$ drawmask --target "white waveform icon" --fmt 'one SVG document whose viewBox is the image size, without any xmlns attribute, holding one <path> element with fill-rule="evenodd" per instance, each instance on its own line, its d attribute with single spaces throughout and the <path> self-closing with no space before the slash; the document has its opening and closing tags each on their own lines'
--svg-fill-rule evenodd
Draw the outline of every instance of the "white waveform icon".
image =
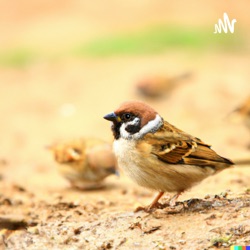
<svg viewBox="0 0 250 250">
<path fill-rule="evenodd" d="M 226 34 L 227 33 L 229 28 L 229 32 L 234 33 L 234 26 L 237 21 L 235 20 L 237 19 L 233 19 L 231 22 L 230 20 L 227 14 L 228 13 L 224 13 L 223 18 L 224 18 L 223 22 L 220 18 L 218 21 L 218 24 L 215 24 L 215 29 L 214 33 L 216 34 L 217 33 L 221 33 L 223 28 L 223 30 Z"/>
</svg>

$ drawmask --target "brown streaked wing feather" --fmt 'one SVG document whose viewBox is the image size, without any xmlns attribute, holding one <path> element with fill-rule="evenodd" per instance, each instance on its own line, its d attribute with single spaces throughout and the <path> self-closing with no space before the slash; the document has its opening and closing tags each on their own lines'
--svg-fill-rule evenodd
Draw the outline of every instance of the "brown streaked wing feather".
<svg viewBox="0 0 250 250">
<path fill-rule="evenodd" d="M 194 151 L 188 156 L 184 158 L 183 159 L 183 160 L 185 164 L 203 166 L 209 166 L 213 167 L 218 170 L 224 168 L 229 167 L 229 166 L 234 164 L 232 161 L 226 158 L 220 156 L 208 146 L 202 144 L 198 144 Z"/>
<path fill-rule="evenodd" d="M 153 145 L 151 153 L 157 156 L 161 160 L 167 163 L 174 164 L 183 164 L 203 166 L 209 166 L 213 167 L 217 169 L 217 165 L 221 166 L 226 167 L 234 164 L 231 161 L 218 155 L 217 153 L 210 148 L 210 146 L 204 143 L 199 139 L 188 134 L 176 128 L 169 123 L 165 122 L 163 127 L 155 133 L 146 135 L 145 138 L 152 145 Z"/>
<path fill-rule="evenodd" d="M 188 143 L 184 142 L 180 142 L 172 143 L 174 142 L 168 143 L 166 140 L 165 143 L 161 143 L 156 145 L 153 145 L 152 152 L 152 154 L 156 155 L 159 159 L 168 163 L 176 164 L 177 163 L 181 162 L 185 156 L 191 153 L 192 148 Z"/>
<path fill-rule="evenodd" d="M 168 143 L 170 142 L 165 141 L 165 143 L 160 143 L 153 145 L 153 147 L 151 153 L 155 155 L 161 160 L 168 163 L 172 164 L 183 163 L 183 161 L 184 157 L 190 154 L 192 150 L 192 146 L 188 143 L 184 142 Z"/>
<path fill-rule="evenodd" d="M 209 147 L 207 145 L 199 144 L 198 144 L 196 149 L 195 150 L 195 151 L 190 154 L 190 157 L 195 158 L 199 158 L 208 160 L 218 162 L 225 162 L 225 164 L 228 160 L 220 156 L 214 151 Z"/>
</svg>

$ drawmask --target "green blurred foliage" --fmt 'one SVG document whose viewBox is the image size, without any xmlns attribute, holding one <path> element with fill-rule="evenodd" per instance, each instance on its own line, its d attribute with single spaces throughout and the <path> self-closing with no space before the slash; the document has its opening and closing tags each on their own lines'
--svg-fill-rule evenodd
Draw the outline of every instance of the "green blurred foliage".
<svg viewBox="0 0 250 250">
<path fill-rule="evenodd" d="M 148 54 L 159 53 L 173 48 L 190 49 L 188 50 L 200 51 L 203 49 L 216 49 L 223 50 L 238 51 L 245 48 L 245 42 L 240 32 L 232 34 L 213 34 L 212 28 L 202 27 L 197 28 L 159 25 L 157 26 L 151 27 L 133 32 L 122 33 L 96 39 L 86 43 L 76 44 L 65 50 L 58 52 L 57 50 L 54 54 L 50 52 L 46 54 L 46 49 L 41 52 L 38 48 L 37 50 L 26 48 L 17 48 L 0 52 L 0 65 L 4 66 L 19 67 L 24 66 L 38 60 L 47 60 L 52 61 L 74 56 L 79 57 L 103 57 L 121 55 Z"/>
<path fill-rule="evenodd" d="M 161 52 L 170 48 L 177 48 L 197 50 L 203 49 L 205 48 L 233 50 L 241 48 L 244 42 L 239 34 L 213 34 L 213 30 L 206 28 L 191 28 L 175 27 L 157 26 L 136 32 L 111 36 L 97 39 L 81 46 L 75 50 L 75 53 L 79 55 L 90 56 L 106 56 L 126 54 L 134 54 L 157 53 Z"/>
</svg>

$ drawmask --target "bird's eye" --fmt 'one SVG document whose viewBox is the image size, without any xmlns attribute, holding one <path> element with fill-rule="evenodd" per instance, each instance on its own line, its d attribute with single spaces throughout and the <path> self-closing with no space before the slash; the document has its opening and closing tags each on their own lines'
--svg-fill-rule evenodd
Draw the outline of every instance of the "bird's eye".
<svg viewBox="0 0 250 250">
<path fill-rule="evenodd" d="M 126 112 L 123 116 L 124 120 L 130 120 L 131 118 L 131 114 L 127 113 Z"/>
</svg>

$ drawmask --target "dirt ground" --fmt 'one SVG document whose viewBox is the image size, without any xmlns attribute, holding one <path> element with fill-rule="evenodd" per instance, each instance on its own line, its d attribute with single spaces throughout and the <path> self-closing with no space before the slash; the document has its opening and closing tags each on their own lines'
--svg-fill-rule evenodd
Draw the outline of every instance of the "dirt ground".
<svg viewBox="0 0 250 250">
<path fill-rule="evenodd" d="M 54 160 L 45 147 L 57 140 L 81 136 L 95 136 L 112 142 L 110 126 L 102 117 L 115 108 L 123 101 L 133 99 L 144 100 L 158 110 L 163 117 L 183 130 L 200 138 L 209 144 L 221 155 L 233 160 L 249 158 L 250 133 L 242 123 L 232 123 L 226 116 L 250 94 L 250 54 L 209 50 L 198 53 L 177 49 L 156 55 L 130 56 L 103 58 L 63 58 L 57 61 L 41 61 L 22 67 L 0 67 L 0 110 L 1 116 L 0 149 L 0 249 L 171 249 L 198 249 L 223 248 L 228 249 L 230 245 L 250 245 L 250 165 L 236 166 L 204 181 L 181 196 L 175 208 L 169 207 L 166 203 L 169 193 L 160 201 L 167 205 L 162 209 L 158 209 L 150 214 L 143 212 L 133 213 L 136 206 L 149 204 L 156 193 L 137 186 L 121 172 L 121 177 L 111 176 L 107 178 L 105 188 L 99 190 L 83 191 L 72 189 L 67 182 L 58 174 Z M 67 23 L 79 22 L 80 14 L 79 6 L 67 4 L 48 8 L 32 7 L 37 13 L 23 7 L 23 15 L 18 15 L 18 10 L 8 17 L 2 16 L 2 21 L 9 24 L 9 31 L 4 24 L 0 28 L 9 35 L 0 42 L 3 47 L 12 46 L 16 37 L 20 38 L 16 43 L 24 43 L 29 35 L 34 37 L 34 47 L 38 48 L 48 41 L 40 41 L 37 37 L 36 27 L 43 27 L 45 31 L 53 17 L 63 21 L 66 15 Z M 167 19 L 159 6 L 154 6 L 160 15 L 153 14 L 146 18 L 153 6 L 147 4 L 147 11 L 140 11 L 138 6 L 131 13 L 131 18 L 122 15 L 114 27 L 102 12 L 90 4 L 80 7 L 88 14 L 84 16 L 92 28 L 82 27 L 88 38 L 125 26 L 126 20 L 131 20 L 126 27 L 131 27 L 139 12 L 141 18 L 135 25 L 154 21 Z M 191 78 L 178 86 L 170 93 L 157 100 L 144 99 L 135 92 L 135 83 L 144 75 L 159 74 L 174 76 L 187 71 L 192 73 Z M 243 24 L 248 23 L 249 18 L 241 8 Z M 26 27 L 28 34 L 16 35 L 21 27 Z M 98 22 L 91 18 L 94 12 L 101 16 Z M 38 22 L 40 14 L 46 21 L 43 26 Z M 59 38 L 53 37 L 52 30 L 50 39 L 56 44 Z M 169 13 L 179 7 L 172 4 Z M 173 14 L 168 18 L 174 21 L 178 17 Z M 133 4 L 129 2 L 125 6 L 128 10 Z M 11 220 L 7 227 L 3 220 Z M 104 19 L 106 21 L 101 30 L 100 25 Z M 56 9 L 56 17 L 51 14 Z M 66 46 L 67 41 L 58 46 Z M 53 21 L 54 29 L 57 23 Z M 77 33 L 73 28 L 72 34 Z"/>
</svg>

